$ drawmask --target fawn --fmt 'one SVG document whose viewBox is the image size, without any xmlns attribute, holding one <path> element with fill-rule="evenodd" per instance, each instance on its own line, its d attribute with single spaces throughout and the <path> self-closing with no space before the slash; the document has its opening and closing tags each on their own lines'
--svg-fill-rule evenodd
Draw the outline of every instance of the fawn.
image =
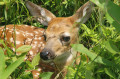
<svg viewBox="0 0 120 79">
<path fill-rule="evenodd" d="M 40 52 L 40 55 L 41 59 L 39 65 L 40 68 L 39 71 L 36 71 L 36 70 L 32 72 L 33 74 L 33 78 L 39 78 L 39 72 L 54 72 L 54 73 L 51 78 L 52 79 L 57 78 L 57 77 L 59 73 L 59 79 L 63 79 L 67 71 L 64 67 L 70 65 L 74 58 L 75 58 L 77 54 L 78 53 L 71 49 L 71 44 L 75 44 L 77 40 L 78 37 L 79 25 L 78 23 L 85 23 L 89 18 L 91 14 L 93 5 L 94 5 L 93 3 L 89 1 L 85 3 L 82 7 L 77 10 L 75 14 L 69 17 L 57 17 L 52 13 L 46 9 L 39 6 L 29 1 L 25 1 L 27 2 L 25 3 L 32 16 L 34 16 L 36 20 L 40 22 L 42 24 L 49 27 L 46 30 L 41 28 L 33 27 L 35 26 L 21 25 L 8 25 L 0 27 L 0 33 L 1 37 L 0 38 L 4 39 L 5 43 L 14 51 L 15 51 L 15 48 L 10 44 L 14 44 L 16 42 L 16 48 L 17 48 L 23 45 L 31 45 L 32 47 L 33 48 L 29 51 L 27 56 L 26 59 L 31 60 L 36 54 Z M 20 52 L 16 52 L 16 54 L 20 54 Z M 14 30 L 15 28 L 15 32 Z M 5 38 L 4 36 L 5 34 Z M 16 37 L 16 40 L 15 39 Z"/>
</svg>

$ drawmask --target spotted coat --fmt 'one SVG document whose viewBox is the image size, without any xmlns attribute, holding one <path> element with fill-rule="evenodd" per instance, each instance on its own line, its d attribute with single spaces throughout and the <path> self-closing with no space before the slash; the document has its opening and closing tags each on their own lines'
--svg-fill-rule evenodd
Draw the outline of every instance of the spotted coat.
<svg viewBox="0 0 120 79">
<path fill-rule="evenodd" d="M 31 50 L 29 51 L 27 56 L 28 57 L 24 58 L 31 61 L 36 54 L 40 52 L 41 52 L 41 51 L 44 47 L 45 43 L 44 38 L 43 34 L 44 36 L 44 32 L 45 30 L 41 28 L 33 27 L 35 26 L 21 25 L 8 25 L 0 27 L 0 38 L 5 40 L 4 41 L 15 53 L 15 49 L 16 49 L 23 45 L 28 45 L 32 46 Z M 19 53 L 21 52 L 16 52 L 17 55 L 21 54 Z"/>
</svg>

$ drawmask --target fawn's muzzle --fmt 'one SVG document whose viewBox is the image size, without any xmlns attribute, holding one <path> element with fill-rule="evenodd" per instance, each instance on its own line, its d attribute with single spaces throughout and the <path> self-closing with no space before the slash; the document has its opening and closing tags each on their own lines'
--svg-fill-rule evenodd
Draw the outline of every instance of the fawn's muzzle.
<svg viewBox="0 0 120 79">
<path fill-rule="evenodd" d="M 48 49 L 42 49 L 44 50 L 40 53 L 40 57 L 44 60 L 48 60 L 56 58 L 55 57 L 55 56 L 52 50 Z"/>
</svg>

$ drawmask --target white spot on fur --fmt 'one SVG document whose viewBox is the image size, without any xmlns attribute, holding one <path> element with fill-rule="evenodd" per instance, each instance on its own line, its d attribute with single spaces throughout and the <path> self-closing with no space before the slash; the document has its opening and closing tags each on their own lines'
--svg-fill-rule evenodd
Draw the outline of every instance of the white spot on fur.
<svg viewBox="0 0 120 79">
<path fill-rule="evenodd" d="M 13 38 L 11 36 L 10 41 L 10 42 L 14 42 Z"/>
<path fill-rule="evenodd" d="M 34 26 L 31 26 L 31 28 L 34 28 Z"/>
<path fill-rule="evenodd" d="M 32 48 L 35 49 L 36 47 L 36 45 L 33 45 Z"/>
<path fill-rule="evenodd" d="M 48 22 L 52 19 L 49 17 L 46 18 Z"/>
<path fill-rule="evenodd" d="M 15 48 L 12 48 L 13 51 L 15 51 Z"/>
<path fill-rule="evenodd" d="M 34 31 L 35 34 L 39 34 L 39 32 L 38 31 Z"/>
<path fill-rule="evenodd" d="M 37 50 L 37 54 L 39 51 L 40 50 Z"/>
<path fill-rule="evenodd" d="M 16 31 L 16 34 L 20 34 L 20 32 Z"/>
<path fill-rule="evenodd" d="M 38 71 L 41 71 L 43 69 L 39 68 L 38 67 Z"/>
<path fill-rule="evenodd" d="M 39 75 L 41 73 L 36 73 L 36 75 Z"/>
<path fill-rule="evenodd" d="M 34 36 L 34 34 L 32 33 L 30 33 L 30 36 Z"/>
<path fill-rule="evenodd" d="M 32 41 L 32 39 L 31 38 L 27 38 L 28 39 L 25 41 L 29 42 L 27 41 Z"/>
<path fill-rule="evenodd" d="M 33 76 L 38 77 L 39 75 L 39 73 L 37 73 Z"/>
<path fill-rule="evenodd" d="M 37 40 L 39 38 L 35 37 L 34 39 Z"/>
<path fill-rule="evenodd" d="M 24 26 L 29 26 L 27 25 L 26 25 Z"/>
<path fill-rule="evenodd" d="M 46 45 L 42 44 L 42 48 L 43 47 Z"/>
<path fill-rule="evenodd" d="M 8 30 L 10 28 L 7 27 L 6 29 Z"/>
<path fill-rule="evenodd" d="M 20 41 L 16 41 L 16 44 L 20 44 L 21 42 Z"/>
<path fill-rule="evenodd" d="M 9 30 L 9 32 L 12 32 L 12 30 Z"/>
<path fill-rule="evenodd" d="M 40 40 L 41 40 L 41 37 L 37 38 Z"/>
<path fill-rule="evenodd" d="M 33 55 L 33 51 L 29 51 L 30 55 Z"/>
<path fill-rule="evenodd" d="M 39 42 L 35 41 L 33 42 L 36 44 Z"/>
<path fill-rule="evenodd" d="M 26 36 L 23 32 L 23 36 L 25 37 Z"/>
<path fill-rule="evenodd" d="M 39 44 L 38 47 L 41 47 L 41 44 Z"/>
</svg>

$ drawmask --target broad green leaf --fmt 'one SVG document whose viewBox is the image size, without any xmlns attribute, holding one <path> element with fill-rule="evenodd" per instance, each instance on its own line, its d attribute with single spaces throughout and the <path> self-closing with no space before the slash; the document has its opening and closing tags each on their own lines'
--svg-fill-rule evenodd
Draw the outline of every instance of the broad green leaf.
<svg viewBox="0 0 120 79">
<path fill-rule="evenodd" d="M 115 44 L 114 46 L 114 41 L 113 43 L 110 39 L 109 41 L 105 41 L 104 44 L 106 49 L 110 52 L 114 54 L 116 54 L 120 51 L 119 50 L 116 46 Z"/>
<path fill-rule="evenodd" d="M 4 53 L 1 47 L 0 48 L 0 79 L 3 79 L 1 77 L 5 69 L 5 58 Z"/>
<path fill-rule="evenodd" d="M 95 61 L 95 62 L 103 64 L 108 66 L 112 66 L 113 68 L 113 66 L 118 69 L 120 70 L 120 69 L 119 65 L 116 65 L 115 63 L 101 57 L 102 56 L 97 56 L 97 54 L 91 52 L 81 44 L 74 44 L 73 47 L 74 50 L 82 53 L 88 55 L 86 56 L 90 57 L 90 59 Z"/>
<path fill-rule="evenodd" d="M 106 18 L 110 24 L 111 23 L 116 29 L 116 30 L 120 31 L 120 16 L 119 18 L 120 11 L 120 7 L 112 2 L 111 0 L 89 0 L 91 1 L 101 8 L 106 12 Z"/>
<path fill-rule="evenodd" d="M 104 69 L 106 74 L 115 79 L 117 79 L 115 73 L 114 75 L 114 71 L 113 73 L 109 68 L 106 68 Z"/>
<path fill-rule="evenodd" d="M 50 79 L 51 75 L 52 77 L 53 72 L 44 72 L 40 74 L 40 77 L 43 79 Z"/>
<path fill-rule="evenodd" d="M 92 77 L 92 73 L 93 75 L 92 71 L 88 70 L 86 70 L 85 75 L 85 79 L 95 79 L 93 78 Z"/>
<path fill-rule="evenodd" d="M 19 58 L 13 63 L 6 68 L 3 74 L 1 79 L 7 79 L 10 74 L 23 62 L 26 55 L 23 56 Z"/>
<path fill-rule="evenodd" d="M 24 45 L 20 47 L 15 51 L 17 52 L 24 53 L 29 51 L 32 47 L 29 45 Z"/>
<path fill-rule="evenodd" d="M 39 53 L 33 58 L 32 63 L 33 68 L 34 67 L 39 64 L 40 57 L 40 53 Z"/>
</svg>

